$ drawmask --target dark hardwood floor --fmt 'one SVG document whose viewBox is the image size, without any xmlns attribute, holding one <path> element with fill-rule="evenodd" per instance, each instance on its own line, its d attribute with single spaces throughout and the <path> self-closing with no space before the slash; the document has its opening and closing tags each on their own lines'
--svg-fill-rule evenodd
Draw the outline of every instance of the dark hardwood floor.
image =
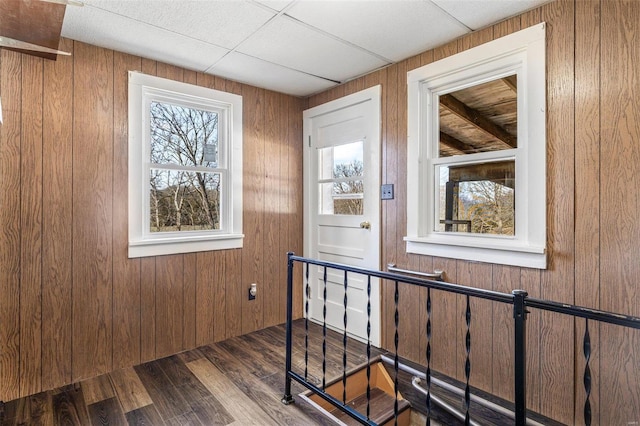
<svg viewBox="0 0 640 426">
<path fill-rule="evenodd" d="M 306 389 L 294 382 L 292 389 L 296 404 L 286 406 L 281 403 L 284 387 L 285 331 L 282 325 L 237 337 L 134 367 L 123 369 L 79 383 L 6 403 L 3 425 L 283 425 L 327 425 L 335 424 L 297 395 Z M 309 323 L 307 345 L 309 349 L 307 377 L 317 385 L 321 385 L 323 378 L 322 355 L 322 327 Z M 325 374 L 326 382 L 342 375 L 343 351 L 342 335 L 327 331 Z M 305 332 L 304 321 L 299 320 L 294 323 L 293 354 L 293 368 L 304 376 Z M 366 363 L 366 345 L 349 338 L 347 348 L 347 369 Z M 401 372 L 400 392 L 416 407 L 424 406 L 424 397 L 410 387 L 411 377 Z M 485 412 L 481 407 L 472 407 L 474 419 L 481 415 L 483 425 L 509 425 L 510 421 Z M 433 424 L 457 425 L 463 423 L 436 407 L 433 411 Z M 461 403 L 460 398 L 442 395 L 455 405 Z M 424 424 L 424 420 L 417 420 L 411 424 Z M 374 348 L 372 358 L 379 353 Z"/>
<path fill-rule="evenodd" d="M 285 339 L 284 326 L 277 326 L 130 368 L 120 370 L 72 385 L 6 403 L 3 425 L 270 425 L 295 425 L 334 424 L 301 399 L 296 397 L 296 403 L 285 407 L 280 401 L 283 395 Z M 327 378 L 335 377 L 342 372 L 342 337 L 329 332 L 327 344 Z M 304 322 L 298 321 L 295 326 L 294 365 L 304 365 Z M 352 367 L 366 361 L 362 344 L 351 340 L 348 349 L 348 366 Z M 310 374 L 321 378 L 321 352 L 310 353 Z M 321 328 L 310 325 L 309 344 L 321 344 Z M 302 387 L 294 383 L 294 396 L 303 391 Z"/>
</svg>

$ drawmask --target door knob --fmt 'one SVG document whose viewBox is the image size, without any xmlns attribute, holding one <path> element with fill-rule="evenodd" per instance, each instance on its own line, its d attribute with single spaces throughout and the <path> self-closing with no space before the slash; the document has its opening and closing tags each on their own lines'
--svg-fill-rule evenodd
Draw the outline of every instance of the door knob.
<svg viewBox="0 0 640 426">
<path fill-rule="evenodd" d="M 360 223 L 360 227 L 364 229 L 370 229 L 371 227 L 371 226 L 370 222 L 366 221 Z"/>
</svg>

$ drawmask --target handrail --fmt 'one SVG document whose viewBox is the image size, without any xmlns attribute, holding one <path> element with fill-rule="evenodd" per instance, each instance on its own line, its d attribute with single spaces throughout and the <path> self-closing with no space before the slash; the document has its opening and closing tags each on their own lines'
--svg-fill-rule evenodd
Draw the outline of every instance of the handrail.
<svg viewBox="0 0 640 426">
<path fill-rule="evenodd" d="M 346 271 L 378 278 L 391 281 L 397 281 L 422 287 L 445 291 L 485 299 L 506 303 L 513 304 L 513 295 L 505 293 L 471 287 L 439 281 L 417 278 L 395 273 L 371 270 L 364 268 L 343 264 L 324 261 L 293 255 L 290 256 L 290 262 L 298 262 Z"/>
<path fill-rule="evenodd" d="M 398 268 L 395 263 L 387 263 L 387 270 L 390 272 L 414 275 L 427 278 L 436 280 L 441 281 L 443 280 L 443 275 L 444 271 L 440 270 L 436 270 L 432 273 L 423 272 L 410 270 L 406 269 Z"/>
</svg>

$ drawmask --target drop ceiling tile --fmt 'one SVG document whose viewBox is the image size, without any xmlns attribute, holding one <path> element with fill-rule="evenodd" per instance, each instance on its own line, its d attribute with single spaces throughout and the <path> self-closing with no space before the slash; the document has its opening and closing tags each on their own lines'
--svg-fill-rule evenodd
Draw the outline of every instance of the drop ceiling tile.
<svg viewBox="0 0 640 426">
<path fill-rule="evenodd" d="M 335 83 L 310 75 L 283 67 L 249 56 L 237 52 L 233 52 L 226 56 L 207 72 L 207 73 L 234 80 L 244 83 L 296 96 L 304 96 L 324 90 L 336 85 Z"/>
<path fill-rule="evenodd" d="M 468 32 L 468 28 L 429 1 L 386 0 L 366 1 L 328 1 L 310 0 L 298 2 L 289 9 L 286 14 L 393 61 L 399 61 L 447 42 Z"/>
<path fill-rule="evenodd" d="M 239 52 L 290 68 L 336 81 L 343 81 L 376 69 L 387 64 L 384 60 L 355 47 L 312 29 L 286 16 L 279 16 L 254 34 L 238 48 Z"/>
<path fill-rule="evenodd" d="M 255 1 L 264 5 L 272 9 L 277 11 L 281 11 L 286 7 L 295 2 L 292 0 L 255 0 Z"/>
<path fill-rule="evenodd" d="M 228 0 L 207 1 L 197 0 L 98 0 L 85 0 L 87 6 L 103 9 L 142 22 L 226 48 L 231 49 L 258 29 L 276 15 L 276 11 L 271 11 L 257 4 L 249 2 Z"/>
<path fill-rule="evenodd" d="M 518 14 L 548 2 L 550 0 L 430 0 L 434 3 L 466 25 L 473 30 L 481 28 Z"/>
<path fill-rule="evenodd" d="M 62 36 L 90 44 L 156 60 L 198 71 L 204 71 L 213 63 L 223 57 L 229 51 L 220 47 L 176 34 L 166 30 L 145 24 L 96 8 L 87 6 L 83 7 L 68 7 L 63 21 Z"/>
</svg>

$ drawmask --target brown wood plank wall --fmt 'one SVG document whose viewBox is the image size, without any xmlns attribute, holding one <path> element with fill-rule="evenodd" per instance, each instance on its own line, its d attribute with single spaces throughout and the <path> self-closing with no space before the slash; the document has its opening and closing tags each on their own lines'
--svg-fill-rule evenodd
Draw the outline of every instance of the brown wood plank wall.
<svg viewBox="0 0 640 426">
<path fill-rule="evenodd" d="M 0 238 L 0 400 L 10 400 L 234 336 L 285 322 L 286 251 L 302 252 L 302 157 L 301 152 L 303 100 L 161 63 L 65 39 L 61 46 L 74 54 L 54 62 L 0 49 L 0 89 L 4 121 L 0 128 L 0 219 L 3 223 Z M 243 95 L 244 108 L 244 249 L 133 259 L 127 258 L 128 70 L 134 70 Z M 247 290 L 251 282 L 258 283 L 258 299 L 247 302 Z"/>
<path fill-rule="evenodd" d="M 382 265 L 390 263 L 425 271 L 443 269 L 447 281 L 505 292 L 522 287 L 531 296 L 640 316 L 640 291 L 637 283 L 640 228 L 635 218 L 640 207 L 640 143 L 640 108 L 638 104 L 640 40 L 640 2 L 619 0 L 559 0 L 479 31 L 385 69 L 377 79 L 361 78 L 365 84 L 344 85 L 308 99 L 311 107 L 353 92 L 356 87 L 383 85 L 382 145 L 382 181 L 406 188 L 406 71 L 540 22 L 547 22 L 547 235 L 550 265 L 545 271 L 440 258 L 406 256 L 403 237 L 407 205 L 401 191 L 395 200 L 382 202 Z M 583 347 L 584 322 L 533 310 L 528 317 L 528 407 L 567 424 L 584 424 Z M 594 389 L 590 397 L 594 424 L 628 424 L 640 420 L 640 361 L 637 349 L 640 335 L 590 323 L 592 350 L 590 365 Z M 472 326 L 471 383 L 504 398 L 511 398 L 513 357 L 510 352 L 513 330 L 511 308 L 472 301 L 473 322 Z M 464 298 L 433 292 L 432 297 L 432 368 L 463 381 L 464 343 Z M 421 323 L 400 329 L 400 353 L 406 357 L 425 362 L 426 291 L 421 292 L 418 304 L 409 290 L 401 289 L 400 298 L 403 314 Z M 387 348 L 393 348 L 393 289 L 389 282 L 383 289 L 383 340 Z"/>
<path fill-rule="evenodd" d="M 62 46 L 74 55 L 52 62 L 0 50 L 0 83 L 4 120 L 0 128 L 0 321 L 0 399 L 8 400 L 278 323 L 284 319 L 285 251 L 301 252 L 302 110 L 381 83 L 382 87 L 382 180 L 396 185 L 396 200 L 382 202 L 382 266 L 391 263 L 422 270 L 443 269 L 446 280 L 501 291 L 523 288 L 534 296 L 640 316 L 637 286 L 639 226 L 637 221 L 640 153 L 640 110 L 638 102 L 640 41 L 640 2 L 619 0 L 559 0 L 304 100 L 65 39 Z M 540 22 L 547 22 L 547 148 L 549 269 L 543 271 L 405 254 L 403 238 L 406 222 L 406 71 Z M 137 259 L 126 258 L 127 126 L 126 71 L 132 69 L 243 95 L 245 108 L 245 249 Z M 528 407 L 568 424 L 581 423 L 584 402 L 582 340 L 585 323 L 534 311 L 529 315 Z M 640 420 L 640 404 L 637 349 L 640 334 L 589 325 L 594 349 L 590 363 L 595 392 L 590 395 L 595 424 L 624 424 Z M 474 344 L 487 343 L 489 351 L 472 350 L 472 384 L 506 398 L 513 392 L 508 373 L 514 362 L 508 351 L 513 334 L 509 309 L 472 300 Z M 464 298 L 433 292 L 432 367 L 457 379 L 463 379 Z M 400 354 L 419 361 L 425 357 L 426 290 L 400 289 L 400 304 L 421 323 L 413 328 L 402 318 Z M 383 340 L 388 348 L 393 342 L 393 288 L 383 286 Z M 251 281 L 260 284 L 257 302 L 248 302 L 245 294 Z M 301 304 L 295 303 L 295 316 L 301 315 Z M 297 286 L 295 300 L 301 300 L 301 288 Z"/>
</svg>

